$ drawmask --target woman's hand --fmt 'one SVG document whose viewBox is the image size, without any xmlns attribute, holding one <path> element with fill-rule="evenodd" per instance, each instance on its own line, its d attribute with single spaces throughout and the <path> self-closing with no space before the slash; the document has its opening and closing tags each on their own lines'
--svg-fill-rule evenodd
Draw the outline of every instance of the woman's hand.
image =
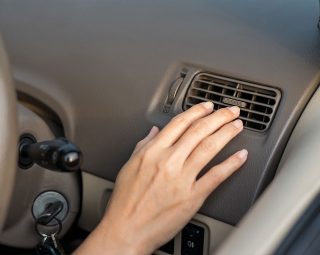
<svg viewBox="0 0 320 255">
<path fill-rule="evenodd" d="M 77 254 L 110 254 L 114 255 L 135 254 L 139 255 L 150 254 L 156 249 L 174 237 L 199 209 L 210 193 L 214 190 L 246 161 L 248 151 L 242 150 L 236 153 L 221 163 L 215 166 L 199 179 L 196 178 L 200 172 L 207 164 L 227 143 L 242 131 L 243 127 L 241 120 L 235 120 L 239 115 L 240 111 L 239 107 L 224 108 L 213 113 L 213 103 L 208 102 L 197 105 L 173 118 L 167 126 L 161 131 L 154 126 L 147 137 L 138 143 L 130 159 L 121 170 L 118 176 L 112 197 L 107 207 L 105 216 L 99 225 L 77 252 Z"/>
</svg>

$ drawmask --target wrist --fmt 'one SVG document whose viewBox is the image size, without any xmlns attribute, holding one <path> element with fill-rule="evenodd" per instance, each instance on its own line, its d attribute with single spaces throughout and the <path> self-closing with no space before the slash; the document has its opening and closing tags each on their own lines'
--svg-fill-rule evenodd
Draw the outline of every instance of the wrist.
<svg viewBox="0 0 320 255">
<path fill-rule="evenodd" d="M 113 255 L 150 255 L 153 251 L 148 251 L 146 243 L 143 242 L 140 237 L 141 237 L 138 231 L 134 232 L 132 225 L 128 226 L 123 226 L 119 223 L 110 221 L 106 216 L 98 226 L 95 230 L 95 235 L 100 237 L 100 241 L 104 250 L 109 252 Z"/>
<path fill-rule="evenodd" d="M 123 240 L 113 233 L 112 229 L 110 229 L 106 226 L 104 224 L 100 223 L 93 232 L 89 235 L 85 241 L 72 255 L 85 255 L 90 254 L 101 255 L 105 254 L 120 255 L 141 255 L 135 245 L 129 245 Z"/>
</svg>

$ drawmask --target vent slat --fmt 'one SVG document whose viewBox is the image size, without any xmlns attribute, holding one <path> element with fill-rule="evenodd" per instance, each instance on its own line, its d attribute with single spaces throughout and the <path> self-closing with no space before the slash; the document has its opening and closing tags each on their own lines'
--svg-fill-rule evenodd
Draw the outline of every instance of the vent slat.
<svg viewBox="0 0 320 255">
<path fill-rule="evenodd" d="M 245 117 L 241 117 L 240 115 L 239 119 L 250 122 L 264 125 L 268 124 L 265 122 L 260 121 L 252 119 L 247 118 Z"/>
<path fill-rule="evenodd" d="M 223 83 L 228 82 L 229 84 L 233 83 L 234 84 L 240 83 L 243 85 L 247 85 L 252 89 L 256 90 L 258 85 L 258 87 L 262 90 L 260 92 L 261 94 L 270 95 L 270 93 L 276 96 L 280 95 L 281 94 L 279 90 L 274 88 L 271 88 L 259 85 L 233 79 L 216 75 L 212 74 L 204 73 L 200 73 L 194 78 L 199 80 L 201 76 L 202 77 L 205 77 L 206 79 L 210 78 L 212 80 L 219 81 Z"/>
<path fill-rule="evenodd" d="M 243 121 L 245 128 L 260 132 L 266 131 L 269 127 L 273 118 L 279 103 L 281 95 L 280 91 L 274 88 L 270 88 L 265 86 L 240 81 L 211 74 L 201 73 L 195 76 L 188 90 L 184 103 L 183 109 L 186 110 L 196 104 L 207 101 L 212 101 L 214 104 L 214 109 L 217 110 L 221 108 L 237 105 L 241 108 L 239 119 Z"/>
<path fill-rule="evenodd" d="M 197 90 L 202 91 L 207 93 L 216 95 L 224 97 L 231 98 L 237 100 L 239 100 L 239 97 L 226 95 L 222 93 L 217 92 L 208 90 L 207 89 L 193 88 L 191 89 L 193 90 Z M 250 103 L 266 107 L 273 109 L 271 108 L 273 107 L 267 104 L 261 103 L 254 101 L 241 98 L 241 101 L 244 102 Z"/>
<path fill-rule="evenodd" d="M 260 114 L 264 116 L 270 117 L 273 114 L 269 114 L 256 111 L 244 108 L 241 108 L 241 111 L 244 111 L 250 113 Z M 190 98 L 194 98 L 200 100 L 204 101 L 202 102 L 209 101 L 213 101 L 211 100 L 207 100 L 200 97 L 194 96 L 189 96 Z M 229 107 L 230 105 L 215 101 L 214 104 L 220 105 L 225 107 Z M 186 105 L 191 106 L 195 105 L 194 104 L 186 102 Z"/>
<path fill-rule="evenodd" d="M 258 93 L 253 91 L 240 89 L 235 88 L 226 86 L 224 85 L 213 82 L 211 82 L 203 80 L 199 79 L 201 80 L 197 80 L 194 82 L 199 82 L 208 84 L 216 86 L 227 89 L 241 92 L 253 95 L 260 96 L 262 95 Z M 275 97 L 276 96 L 272 96 L 266 95 L 264 93 L 263 97 L 271 99 L 273 99 L 274 101 Z M 198 87 L 194 87 L 195 90 Z"/>
</svg>

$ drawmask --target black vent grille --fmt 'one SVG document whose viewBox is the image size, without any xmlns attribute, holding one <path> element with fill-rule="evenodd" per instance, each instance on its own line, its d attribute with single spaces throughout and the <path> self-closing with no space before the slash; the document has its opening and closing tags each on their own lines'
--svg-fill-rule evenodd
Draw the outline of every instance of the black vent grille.
<svg viewBox="0 0 320 255">
<path fill-rule="evenodd" d="M 281 92 L 277 89 L 250 83 L 227 78 L 205 73 L 200 73 L 195 76 L 188 90 L 183 107 L 186 110 L 196 104 L 206 101 L 212 101 L 214 104 L 214 109 L 217 110 L 221 108 L 236 105 L 241 108 L 240 117 L 244 124 L 244 127 L 251 130 L 262 132 L 266 131 L 269 127 L 274 116 L 281 97 Z"/>
</svg>

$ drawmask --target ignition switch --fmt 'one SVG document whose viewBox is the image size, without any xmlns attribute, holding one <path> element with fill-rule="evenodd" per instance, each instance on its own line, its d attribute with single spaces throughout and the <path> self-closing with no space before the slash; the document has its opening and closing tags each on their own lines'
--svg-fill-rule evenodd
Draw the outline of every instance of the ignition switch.
<svg viewBox="0 0 320 255">
<path fill-rule="evenodd" d="M 58 224 L 57 221 L 63 222 L 66 217 L 68 213 L 69 209 L 68 203 L 65 197 L 61 194 L 55 191 L 47 191 L 40 194 L 35 200 L 32 207 L 32 213 L 35 220 L 40 224 L 47 226 L 54 226 Z"/>
</svg>

